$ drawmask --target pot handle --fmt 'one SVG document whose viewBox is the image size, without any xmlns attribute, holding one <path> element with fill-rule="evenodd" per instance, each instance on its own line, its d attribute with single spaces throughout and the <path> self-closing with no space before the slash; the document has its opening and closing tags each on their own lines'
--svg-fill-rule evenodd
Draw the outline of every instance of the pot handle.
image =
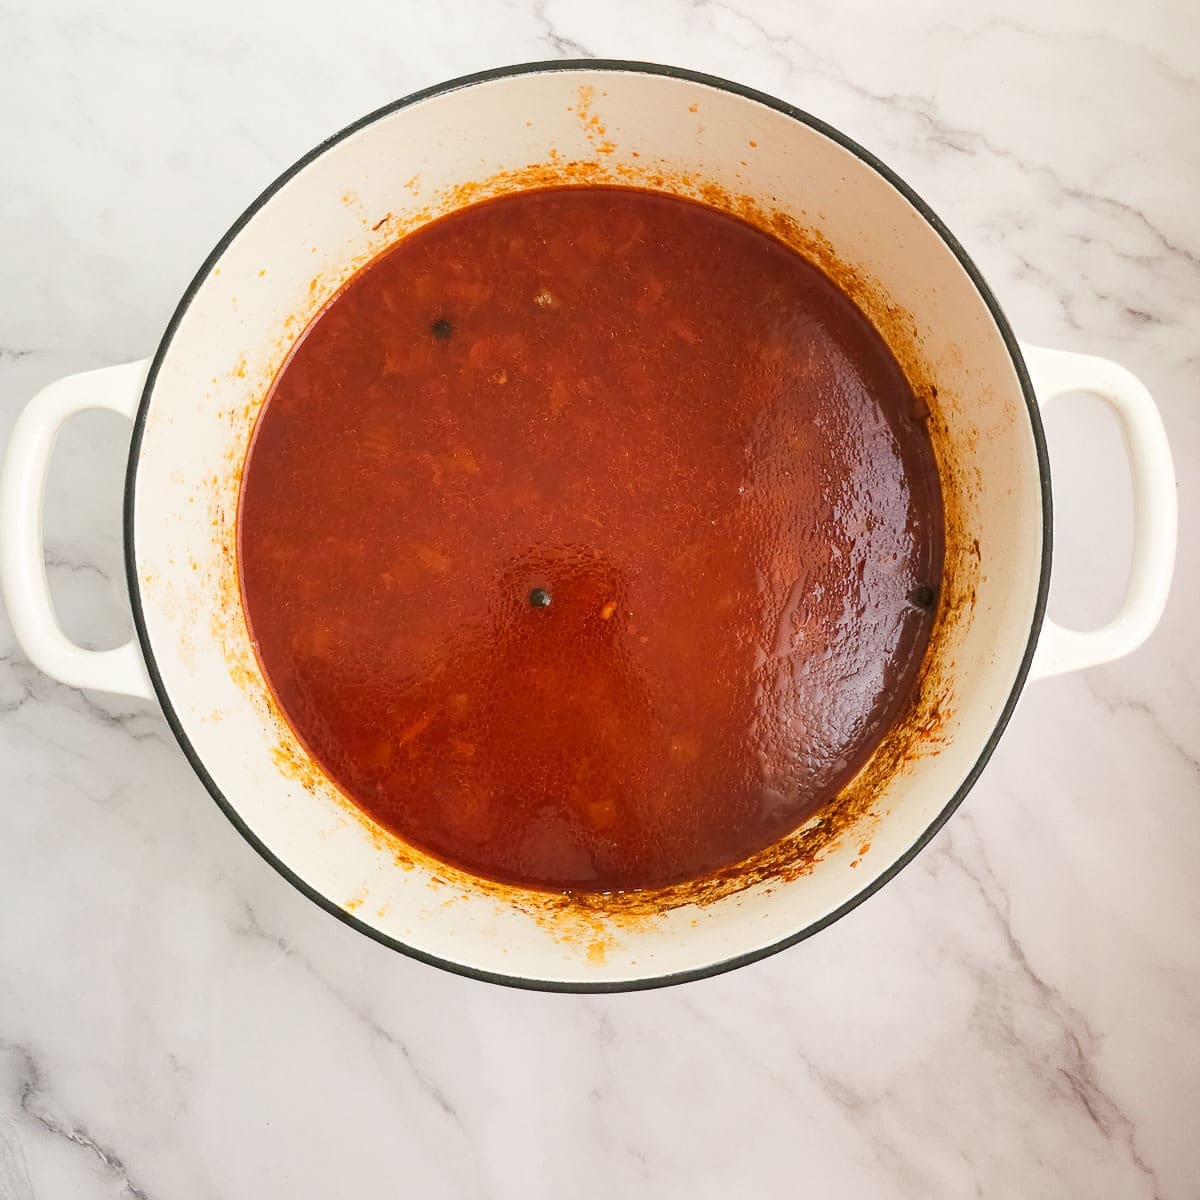
<svg viewBox="0 0 1200 1200">
<path fill-rule="evenodd" d="M 43 501 L 49 461 L 60 428 L 72 415 L 91 408 L 107 408 L 134 420 L 149 367 L 149 359 L 65 377 L 47 386 L 28 403 L 15 423 L 0 473 L 0 586 L 17 641 L 33 663 L 46 674 L 70 686 L 152 699 L 154 694 L 135 638 L 115 649 L 94 652 L 76 645 L 64 634 L 55 617 L 45 567 L 42 540 Z"/>
<path fill-rule="evenodd" d="M 1134 516 L 1132 559 L 1125 596 L 1115 617 L 1095 630 L 1082 631 L 1067 629 L 1046 618 L 1031 669 L 1031 678 L 1043 678 L 1104 663 L 1131 653 L 1149 637 L 1160 620 L 1170 588 L 1177 543 L 1177 495 L 1172 456 L 1159 411 L 1145 386 L 1125 368 L 1100 357 L 1023 345 L 1022 352 L 1041 408 L 1062 394 L 1081 391 L 1094 394 L 1107 403 L 1120 423 L 1132 477 Z"/>
</svg>

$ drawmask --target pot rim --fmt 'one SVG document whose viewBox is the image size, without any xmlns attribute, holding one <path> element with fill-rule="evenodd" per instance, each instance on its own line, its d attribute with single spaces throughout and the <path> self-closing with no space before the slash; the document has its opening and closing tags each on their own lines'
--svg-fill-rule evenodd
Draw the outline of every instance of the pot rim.
<svg viewBox="0 0 1200 1200">
<path fill-rule="evenodd" d="M 231 823 L 260 856 L 306 897 L 353 929 L 406 956 L 468 978 L 528 990 L 591 994 L 647 990 L 713 977 L 766 958 L 804 940 L 843 917 L 889 882 L 920 853 L 965 799 L 997 746 L 1026 682 L 1046 612 L 1052 552 L 1052 503 L 1048 457 L 1038 405 L 1019 346 L 999 303 L 966 250 L 926 202 L 879 158 L 837 129 L 797 107 L 761 91 L 719 77 L 683 68 L 634 60 L 568 59 L 520 63 L 464 75 L 414 92 L 369 113 L 320 142 L 271 182 L 234 221 L 194 275 L 171 317 L 153 357 L 135 417 L 125 477 L 123 523 L 126 578 L 136 634 L 153 688 L 169 727 L 194 772 Z M 481 83 L 530 74 L 568 71 L 594 71 L 662 76 L 697 83 L 767 107 L 813 129 L 846 149 L 891 184 L 938 234 L 965 271 L 988 310 L 1010 355 L 1026 405 L 1038 463 L 1042 518 L 1042 546 L 1038 589 L 1029 636 L 1012 688 L 980 754 L 957 790 L 904 855 L 834 910 L 780 940 L 701 967 L 633 980 L 561 981 L 494 972 L 439 957 L 390 936 L 361 921 L 296 874 L 244 822 L 234 804 L 222 793 L 188 738 L 163 681 L 149 637 L 136 564 L 135 539 L 136 474 L 150 401 L 159 371 L 178 328 L 205 279 L 243 227 L 292 178 L 334 145 L 385 117 L 427 99 Z"/>
</svg>

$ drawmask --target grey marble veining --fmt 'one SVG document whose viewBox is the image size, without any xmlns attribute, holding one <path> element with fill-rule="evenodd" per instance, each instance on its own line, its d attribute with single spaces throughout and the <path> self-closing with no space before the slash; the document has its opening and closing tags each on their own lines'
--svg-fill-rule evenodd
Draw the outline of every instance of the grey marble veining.
<svg viewBox="0 0 1200 1200">
<path fill-rule="evenodd" d="M 906 176 L 964 241 L 1025 339 L 1112 356 L 1140 374 L 1160 401 L 1180 477 L 1181 541 L 1176 590 L 1158 635 L 1120 664 L 1031 686 L 982 782 L 918 861 L 836 927 L 769 961 L 699 985 L 626 997 L 571 998 L 515 993 L 450 977 L 392 954 L 322 914 L 256 857 L 205 795 L 151 705 L 69 690 L 36 673 L 0 626 L 0 1199 L 449 1196 L 745 1196 L 1194 1198 L 1200 1186 L 1200 638 L 1195 617 L 1200 471 L 1200 13 L 1193 3 L 836 3 L 530 2 L 149 5 L 11 4 L 0 6 L 0 431 L 38 387 L 62 374 L 148 354 L 192 272 L 230 221 L 267 181 L 328 132 L 394 97 L 442 78 L 512 60 L 589 55 L 672 61 L 760 86 L 838 125 Z M 88 645 L 113 645 L 128 632 L 118 520 L 126 427 L 109 414 L 86 414 L 64 433 L 46 503 L 49 575 L 65 626 Z M 1101 621 L 1119 597 L 1131 521 L 1118 437 L 1098 405 L 1066 402 L 1048 414 L 1059 515 L 1053 614 L 1074 624 Z"/>
</svg>

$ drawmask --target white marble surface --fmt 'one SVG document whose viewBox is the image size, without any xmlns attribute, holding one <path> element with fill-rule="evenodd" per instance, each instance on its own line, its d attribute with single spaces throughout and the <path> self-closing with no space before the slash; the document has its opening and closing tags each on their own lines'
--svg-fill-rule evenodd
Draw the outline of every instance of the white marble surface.
<svg viewBox="0 0 1200 1200">
<path fill-rule="evenodd" d="M 675 61 L 766 88 L 844 128 L 908 177 L 968 245 L 1024 338 L 1119 358 L 1157 394 L 1178 456 L 1182 518 L 1178 586 L 1160 632 L 1142 652 L 1118 665 L 1031 687 L 983 781 L 931 847 L 878 896 L 818 937 L 756 967 L 669 991 L 598 999 L 525 994 L 458 979 L 400 958 L 324 915 L 263 864 L 210 802 L 152 707 L 69 690 L 31 670 L 0 621 L 0 1200 L 83 1198 L 818 1196 L 1196 1197 L 1200 1191 L 1200 637 L 1197 631 L 1200 329 L 1200 11 L 1191 0 L 867 4 L 734 1 L 275 4 L 7 3 L 0 10 L 0 431 L 37 387 L 64 373 L 149 354 L 191 272 L 245 202 L 300 153 L 345 122 L 415 87 L 504 61 L 584 54 Z M 46 516 L 50 573 L 65 625 L 91 645 L 115 644 L 128 630 L 120 571 L 119 496 L 126 430 L 118 418 L 91 414 L 68 429 L 54 468 Z M 1121 588 L 1130 517 L 1118 437 L 1094 402 L 1060 407 L 1049 422 L 1061 516 L 1053 614 L 1078 623 L 1102 618 Z"/>
</svg>

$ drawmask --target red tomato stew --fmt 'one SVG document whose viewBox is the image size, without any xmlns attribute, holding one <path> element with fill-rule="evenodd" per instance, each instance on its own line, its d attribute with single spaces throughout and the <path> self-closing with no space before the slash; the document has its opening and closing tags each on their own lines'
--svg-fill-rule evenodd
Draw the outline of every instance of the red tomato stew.
<svg viewBox="0 0 1200 1200">
<path fill-rule="evenodd" d="M 943 501 L 923 408 L 879 333 L 831 280 L 789 248 L 747 223 L 691 202 L 632 189 L 593 187 L 524 192 L 456 212 L 404 238 L 356 275 L 310 325 L 275 380 L 254 437 L 242 484 L 239 539 L 243 599 L 257 655 L 285 716 L 316 761 L 359 807 L 405 841 L 477 875 L 549 890 L 645 889 L 701 877 L 769 846 L 838 796 L 907 705 L 930 637 L 943 560 Z"/>
</svg>

